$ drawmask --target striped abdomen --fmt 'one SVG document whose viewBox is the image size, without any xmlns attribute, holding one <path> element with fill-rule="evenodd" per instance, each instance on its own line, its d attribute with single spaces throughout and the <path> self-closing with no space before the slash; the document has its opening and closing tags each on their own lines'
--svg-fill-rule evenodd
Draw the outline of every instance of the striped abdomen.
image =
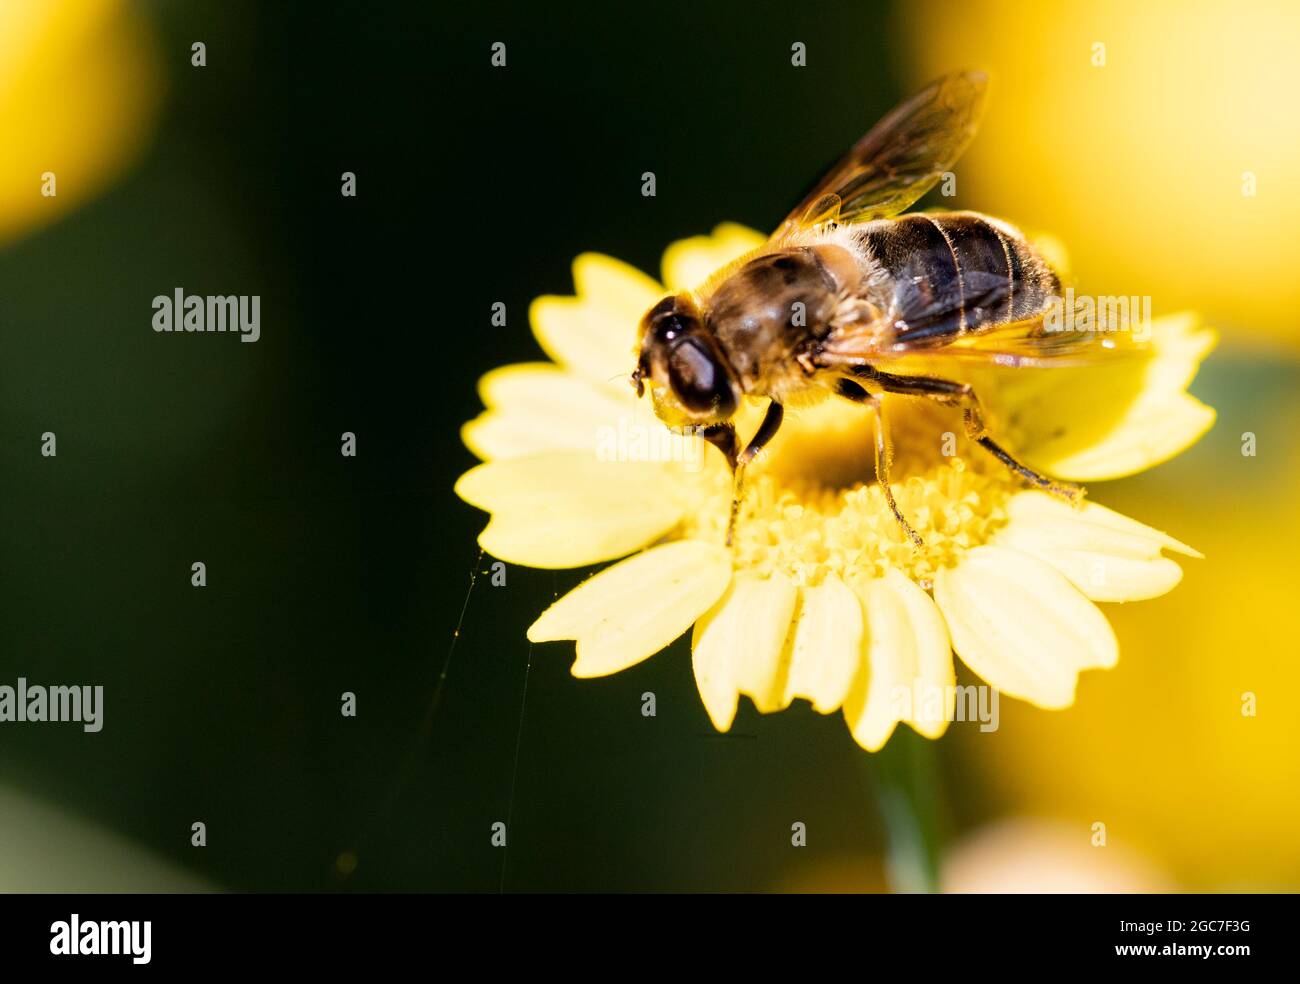
<svg viewBox="0 0 1300 984">
<path fill-rule="evenodd" d="M 1002 223 L 971 212 L 945 213 L 919 213 L 869 224 L 863 228 L 863 240 L 887 278 L 877 299 L 894 323 L 894 343 L 918 346 L 945 344 L 959 335 L 1035 316 L 1044 310 L 1050 297 L 1060 295 L 1060 278 L 1018 232 Z"/>
</svg>

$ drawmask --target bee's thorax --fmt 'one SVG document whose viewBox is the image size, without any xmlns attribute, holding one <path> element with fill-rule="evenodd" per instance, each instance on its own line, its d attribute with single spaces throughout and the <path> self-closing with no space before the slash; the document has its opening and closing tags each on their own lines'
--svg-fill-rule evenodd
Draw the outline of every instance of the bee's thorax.
<svg viewBox="0 0 1300 984">
<path fill-rule="evenodd" d="M 857 259 L 849 251 L 837 245 L 826 244 L 782 249 L 756 256 L 717 284 L 707 299 L 706 324 L 726 354 L 746 393 L 770 395 L 789 385 L 789 377 L 802 375 L 797 359 L 799 353 L 829 332 L 840 304 L 857 289 L 861 276 Z"/>
</svg>

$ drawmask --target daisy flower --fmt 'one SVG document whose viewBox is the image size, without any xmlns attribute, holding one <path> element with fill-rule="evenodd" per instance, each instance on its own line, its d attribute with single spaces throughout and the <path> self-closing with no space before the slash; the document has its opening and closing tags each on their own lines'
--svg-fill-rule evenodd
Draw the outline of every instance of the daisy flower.
<svg viewBox="0 0 1300 984">
<path fill-rule="evenodd" d="M 555 602 L 527 630 L 531 641 L 576 640 L 575 677 L 613 674 L 654 655 L 690 629 L 694 674 L 704 706 L 717 729 L 729 729 L 743 693 L 763 712 L 779 711 L 801 697 L 823 714 L 841 710 L 854 739 L 868 751 L 881 748 L 900 721 L 935 739 L 955 716 L 954 654 L 997 691 L 1049 709 L 1072 704 L 1079 671 L 1116 665 L 1117 639 L 1097 602 L 1125 602 L 1162 596 L 1179 582 L 1182 568 L 1165 553 L 1199 556 L 1193 549 L 1152 527 L 1091 502 L 1078 508 L 1021 486 L 1010 472 L 966 440 L 958 412 L 921 400 L 887 397 L 895 454 L 891 478 L 898 505 L 925 541 L 919 548 L 904 536 L 873 476 L 873 418 L 867 409 L 834 399 L 790 412 L 777 440 L 749 467 L 733 545 L 725 547 L 732 479 L 722 455 L 699 438 L 670 433 L 628 386 L 638 320 L 666 292 L 688 289 L 766 239 L 748 228 L 724 223 L 711 234 L 674 242 L 663 255 L 662 284 L 613 258 L 585 253 L 573 263 L 576 297 L 539 297 L 529 311 L 534 333 L 550 361 L 503 366 L 479 383 L 486 410 L 463 427 L 463 440 L 483 462 L 460 477 L 455 492 L 492 517 L 478 540 L 487 553 L 511 563 L 550 569 L 613 563 Z M 1170 458 L 1195 442 L 1213 424 L 1214 412 L 1185 391 L 1215 337 L 1187 315 L 1153 322 L 1149 356 L 1102 368 L 968 369 L 958 376 L 978 384 L 994 432 L 1032 465 L 1064 480 L 1091 481 L 1130 475 Z M 755 429 L 763 408 L 757 401 L 736 418 L 742 435 Z M 955 379 L 952 365 L 930 370 Z"/>
</svg>

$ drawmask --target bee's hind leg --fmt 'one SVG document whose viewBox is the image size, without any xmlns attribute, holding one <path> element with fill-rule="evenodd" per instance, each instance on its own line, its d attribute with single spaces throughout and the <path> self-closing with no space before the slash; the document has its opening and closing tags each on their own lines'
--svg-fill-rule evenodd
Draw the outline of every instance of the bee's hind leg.
<svg viewBox="0 0 1300 984">
<path fill-rule="evenodd" d="M 876 383 L 883 391 L 903 395 L 923 396 L 948 405 L 962 408 L 966 434 L 1011 470 L 1035 486 L 1076 505 L 1082 502 L 1086 492 L 1083 486 L 1070 482 L 1052 479 L 1028 467 L 995 442 L 989 435 L 983 419 L 978 398 L 971 385 L 932 377 L 899 375 L 883 372 L 870 366 L 854 367 L 854 377 Z"/>
<path fill-rule="evenodd" d="M 967 435 L 979 444 L 1010 469 L 1034 485 L 1075 505 L 1082 503 L 1087 491 L 1081 484 L 1052 479 L 1037 472 L 1025 465 L 996 443 L 987 433 L 978 404 L 971 392 L 969 401 L 962 412 Z"/>
<path fill-rule="evenodd" d="M 726 536 L 726 546 L 731 547 L 742 497 L 745 466 L 774 438 L 782 423 L 784 415 L 784 406 L 773 399 L 769 404 L 764 417 L 758 429 L 743 450 L 739 450 L 735 428 L 731 423 L 710 425 L 700 430 L 700 436 L 720 450 L 726 459 L 733 473 L 733 491 Z"/>
<path fill-rule="evenodd" d="M 924 541 L 903 515 L 893 496 L 889 473 L 892 456 L 882 402 L 878 396 L 869 393 L 852 380 L 841 380 L 836 392 L 845 398 L 873 408 L 876 420 L 875 463 L 877 479 L 886 500 L 896 520 L 907 537 L 918 548 L 924 547 Z"/>
</svg>

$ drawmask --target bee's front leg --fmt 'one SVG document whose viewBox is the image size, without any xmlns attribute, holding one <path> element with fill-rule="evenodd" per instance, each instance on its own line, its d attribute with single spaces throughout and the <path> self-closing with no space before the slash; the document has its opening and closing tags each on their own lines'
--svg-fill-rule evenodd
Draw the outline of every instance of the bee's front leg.
<svg viewBox="0 0 1300 984">
<path fill-rule="evenodd" d="M 775 400 L 770 401 L 763 419 L 754 435 L 739 456 L 738 466 L 742 468 L 756 457 L 776 435 L 783 421 L 784 413 L 784 406 Z"/>
<path fill-rule="evenodd" d="M 781 425 L 784 415 L 784 406 L 773 399 L 769 404 L 760 426 L 743 450 L 739 451 L 735 427 L 730 422 L 706 426 L 699 431 L 700 436 L 719 449 L 727 460 L 733 474 L 733 492 L 726 537 L 726 546 L 732 545 L 739 509 L 743 494 L 744 469 L 775 436 Z"/>
<path fill-rule="evenodd" d="M 730 423 L 722 423 L 701 427 L 696 432 L 699 436 L 719 450 L 724 456 L 733 474 L 737 468 L 738 448 L 737 436 L 734 425 Z"/>
</svg>

